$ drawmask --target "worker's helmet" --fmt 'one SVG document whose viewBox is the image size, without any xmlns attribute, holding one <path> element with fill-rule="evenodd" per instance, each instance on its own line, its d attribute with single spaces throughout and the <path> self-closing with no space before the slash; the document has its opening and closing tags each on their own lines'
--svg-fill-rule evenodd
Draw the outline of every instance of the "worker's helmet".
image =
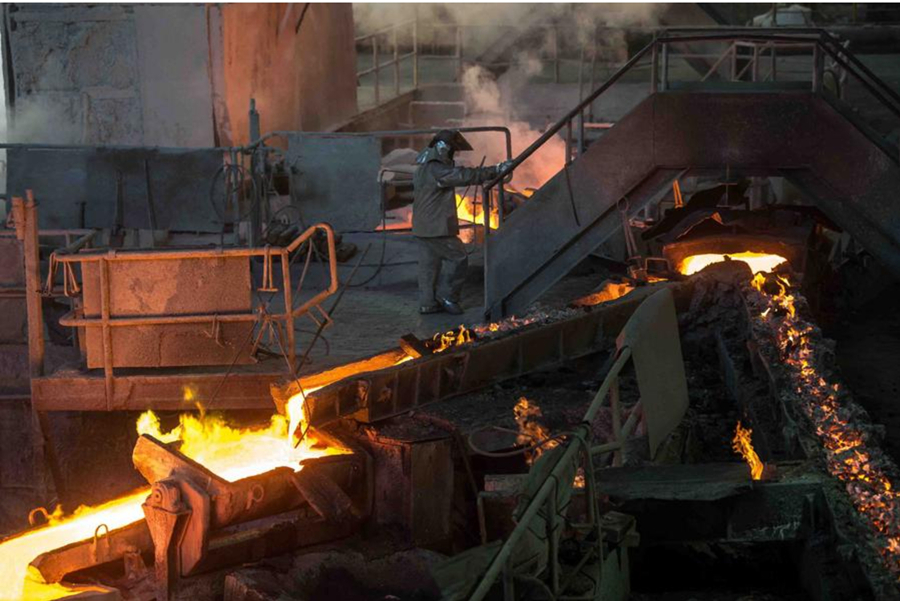
<svg viewBox="0 0 900 601">
<path fill-rule="evenodd" d="M 440 142 L 444 143 L 451 149 L 457 151 L 466 151 L 473 150 L 472 146 L 460 132 L 455 130 L 444 129 L 438 132 L 429 143 L 429 147 L 433 147 Z"/>
</svg>

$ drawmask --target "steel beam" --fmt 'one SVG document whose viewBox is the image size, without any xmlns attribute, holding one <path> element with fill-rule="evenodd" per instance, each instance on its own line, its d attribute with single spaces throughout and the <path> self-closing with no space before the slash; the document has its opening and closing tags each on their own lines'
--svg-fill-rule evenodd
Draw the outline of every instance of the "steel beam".
<svg viewBox="0 0 900 601">
<path fill-rule="evenodd" d="M 866 129 L 851 119 L 822 94 L 813 94 L 807 85 L 804 89 L 725 91 L 669 91 L 651 96 L 636 107 L 586 153 L 537 192 L 531 200 L 511 215 L 486 243 L 487 263 L 485 308 L 492 318 L 520 312 L 592 250 L 589 243 L 601 238 L 594 233 L 587 234 L 585 223 L 597 228 L 605 217 L 610 224 L 615 203 L 637 185 L 664 170 L 680 169 L 742 172 L 769 175 L 800 174 L 802 187 L 832 190 L 826 194 L 814 191 L 808 194 L 834 222 L 845 228 L 891 271 L 900 276 L 900 215 L 895 208 L 896 191 L 900 188 L 900 167 L 895 156 Z"/>
</svg>

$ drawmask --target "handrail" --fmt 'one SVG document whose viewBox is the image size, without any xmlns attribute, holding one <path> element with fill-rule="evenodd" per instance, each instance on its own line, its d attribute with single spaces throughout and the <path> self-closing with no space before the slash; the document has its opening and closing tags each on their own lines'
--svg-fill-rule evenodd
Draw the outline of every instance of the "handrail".
<svg viewBox="0 0 900 601">
<path fill-rule="evenodd" d="M 551 138 L 610 87 L 614 84 L 656 45 L 655 39 L 639 51 L 602 85 L 584 99 L 580 103 L 549 129 L 512 161 L 509 167 L 498 174 L 496 178 L 484 184 L 485 191 L 489 191 L 536 151 Z"/>
<path fill-rule="evenodd" d="M 585 447 L 590 454 L 592 451 L 588 443 L 591 437 L 590 425 L 616 382 L 619 374 L 631 358 L 631 348 L 626 346 L 618 351 L 616 360 L 607 373 L 599 389 L 595 395 L 582 420 L 574 429 L 564 451 L 529 502 L 513 530 L 493 558 L 480 581 L 469 597 L 469 601 L 480 601 L 485 598 L 509 560 L 518 542 L 528 529 L 526 526 L 534 519 L 551 494 L 556 494 L 556 489 L 560 485 L 560 476 L 569 464 L 574 461 L 580 446 Z M 593 474 L 585 474 L 585 478 L 593 478 Z M 595 502 L 591 495 L 587 503 Z"/>
<path fill-rule="evenodd" d="M 860 61 L 852 52 L 842 46 L 838 38 L 823 28 L 750 28 L 744 27 L 722 28 L 699 28 L 684 28 L 662 29 L 654 39 L 639 51 L 601 85 L 561 118 L 515 158 L 506 169 L 499 173 L 496 178 L 484 184 L 483 189 L 487 193 L 502 180 L 507 180 L 518 166 L 530 157 L 549 140 L 575 119 L 589 106 L 629 71 L 646 55 L 660 46 L 675 43 L 730 40 L 735 41 L 808 43 L 823 50 L 839 65 L 852 75 L 889 110 L 900 117 L 900 94 L 889 86 Z"/>
<path fill-rule="evenodd" d="M 839 39 L 831 33 L 826 31 L 825 36 L 830 43 L 834 44 L 837 48 L 835 52 L 839 54 L 843 54 L 852 63 L 878 86 L 892 97 L 896 102 L 900 103 L 900 93 L 898 93 L 875 74 L 850 51 L 841 44 Z M 827 53 L 829 49 L 823 45 L 823 48 Z"/>
<path fill-rule="evenodd" d="M 402 22 L 386 26 L 378 30 L 354 38 L 354 42 L 357 43 L 373 37 L 385 34 L 397 29 L 416 23 L 416 19 L 414 18 Z"/>
</svg>

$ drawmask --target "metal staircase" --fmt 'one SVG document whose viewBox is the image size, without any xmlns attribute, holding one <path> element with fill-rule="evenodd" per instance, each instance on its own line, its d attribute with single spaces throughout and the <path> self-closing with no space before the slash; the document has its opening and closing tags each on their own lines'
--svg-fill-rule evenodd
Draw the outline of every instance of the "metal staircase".
<svg viewBox="0 0 900 601">
<path fill-rule="evenodd" d="M 563 128 L 570 132 L 580 124 L 586 107 L 635 67 L 649 59 L 652 93 L 584 152 L 575 145 L 564 169 L 544 185 L 529 201 L 508 216 L 486 240 L 485 314 L 492 320 L 521 312 L 622 226 L 621 210 L 631 217 L 678 177 L 729 172 L 747 176 L 784 176 L 896 275 L 900 276 L 900 212 L 897 207 L 900 178 L 896 146 L 870 127 L 841 100 L 839 91 L 829 87 L 828 69 L 839 70 L 857 82 L 895 116 L 900 118 L 900 96 L 872 73 L 828 32 L 817 29 L 764 31 L 743 29 L 698 33 L 690 30 L 666 31 L 633 57 L 623 68 L 564 117 L 513 162 L 512 171 Z M 754 49 L 732 58 L 734 81 L 669 82 L 669 69 L 677 44 L 691 44 L 720 42 Z M 503 189 L 494 182 L 485 185 L 485 202 L 502 201 Z M 793 65 L 789 81 L 778 80 L 775 66 Z M 808 76 L 804 81 L 796 67 L 808 67 Z M 771 48 L 771 62 L 765 49 Z"/>
</svg>

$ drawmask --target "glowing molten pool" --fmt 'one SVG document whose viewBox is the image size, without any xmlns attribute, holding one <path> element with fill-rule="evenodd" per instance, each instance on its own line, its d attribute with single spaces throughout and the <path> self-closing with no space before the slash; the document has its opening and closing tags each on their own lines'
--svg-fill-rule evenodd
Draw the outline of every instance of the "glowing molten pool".
<svg viewBox="0 0 900 601">
<path fill-rule="evenodd" d="M 295 447 L 298 434 L 306 430 L 303 408 L 303 396 L 299 394 L 290 399 L 287 409 L 288 416 L 273 415 L 266 427 L 241 428 L 231 426 L 221 416 L 184 414 L 179 417 L 179 425 L 169 432 L 162 431 L 158 417 L 150 410 L 142 414 L 137 423 L 138 434 L 149 434 L 165 443 L 180 443 L 179 451 L 227 480 L 233 481 L 259 474 L 284 466 L 297 470 L 301 461 L 308 458 L 345 453 L 345 449 L 321 445 L 312 431 Z M 70 516 L 62 517 L 60 511 L 55 512 L 48 525 L 19 535 L 0 544 L 0 599 L 7 601 L 23 599 L 40 601 L 59 598 L 78 592 L 59 584 L 42 584 L 39 574 L 29 570 L 29 563 L 41 554 L 83 540 L 92 538 L 100 525 L 105 524 L 110 532 L 144 519 L 142 504 L 150 491 L 148 487 L 96 507 L 82 507 Z"/>
<path fill-rule="evenodd" d="M 777 265 L 786 262 L 787 258 L 777 255 L 745 251 L 745 252 L 722 254 L 699 254 L 684 258 L 678 268 L 679 272 L 685 275 L 691 275 L 700 271 L 709 265 L 725 261 L 728 259 L 746 262 L 754 273 L 772 271 Z"/>
</svg>

